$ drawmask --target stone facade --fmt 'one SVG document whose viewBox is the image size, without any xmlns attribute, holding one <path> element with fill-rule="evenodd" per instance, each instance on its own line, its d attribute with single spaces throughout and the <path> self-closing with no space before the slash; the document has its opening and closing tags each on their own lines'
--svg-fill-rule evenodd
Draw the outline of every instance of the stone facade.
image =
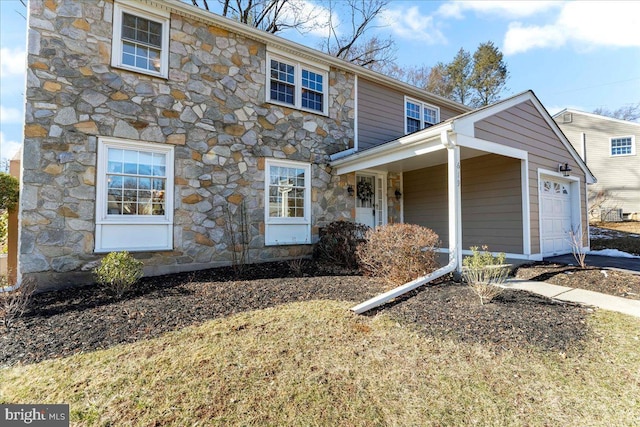
<svg viewBox="0 0 640 427">
<path fill-rule="evenodd" d="M 355 76 L 331 67 L 329 74 L 329 116 L 313 114 L 265 102 L 266 45 L 259 42 L 175 13 L 170 16 L 169 76 L 167 80 L 111 67 L 113 2 L 100 0 L 30 0 L 26 112 L 22 184 L 19 262 L 22 277 L 34 276 L 43 288 L 91 280 L 90 271 L 102 256 L 94 253 L 97 145 L 100 136 L 175 145 L 175 171 L 173 251 L 136 254 L 144 261 L 146 274 L 158 274 L 230 264 L 233 254 L 226 222 L 235 217 L 231 228 L 238 229 L 240 204 L 247 210 L 250 262 L 289 258 L 309 254 L 312 246 L 264 246 L 264 165 L 267 158 L 296 160 L 312 164 L 312 236 L 317 236 L 318 228 L 334 220 L 353 218 L 354 201 L 347 193 L 348 182 L 354 176 L 336 176 L 328 165 L 329 155 L 353 146 Z"/>
</svg>

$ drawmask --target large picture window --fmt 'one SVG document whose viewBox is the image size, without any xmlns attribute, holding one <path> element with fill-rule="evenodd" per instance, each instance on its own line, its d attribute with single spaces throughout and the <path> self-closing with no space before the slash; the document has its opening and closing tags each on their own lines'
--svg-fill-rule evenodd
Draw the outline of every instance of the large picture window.
<svg viewBox="0 0 640 427">
<path fill-rule="evenodd" d="M 115 250 L 153 250 L 172 249 L 173 193 L 173 147 L 168 145 L 128 141 L 112 138 L 99 139 L 96 191 L 96 252 L 103 252 Z"/>
<path fill-rule="evenodd" d="M 117 2 L 114 6 L 114 19 L 112 53 L 112 65 L 118 67 L 163 77 L 167 77 L 168 69 L 168 44 L 169 18 L 168 14 L 154 14 L 121 4 Z"/>
<path fill-rule="evenodd" d="M 310 243 L 310 210 L 311 199 L 310 195 L 311 171 L 310 165 L 306 163 L 294 162 L 270 159 L 265 162 L 265 193 L 266 243 L 271 245 L 280 244 L 299 244 Z"/>
<path fill-rule="evenodd" d="M 415 132 L 439 123 L 439 108 L 419 101 L 408 98 L 405 98 L 405 114 L 406 118 L 405 125 L 405 133 L 407 134 Z"/>
<path fill-rule="evenodd" d="M 328 74 L 326 70 L 303 63 L 284 57 L 267 54 L 268 74 L 267 80 L 268 90 L 268 101 L 297 108 L 327 115 L 327 92 Z"/>
<path fill-rule="evenodd" d="M 620 156 L 635 155 L 635 142 L 633 136 L 627 136 L 623 137 L 610 138 L 610 142 L 611 156 Z"/>
</svg>

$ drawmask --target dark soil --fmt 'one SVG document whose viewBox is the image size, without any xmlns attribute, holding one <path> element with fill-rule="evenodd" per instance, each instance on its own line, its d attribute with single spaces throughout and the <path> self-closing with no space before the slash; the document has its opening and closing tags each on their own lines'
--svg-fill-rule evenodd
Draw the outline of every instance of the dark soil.
<svg viewBox="0 0 640 427">
<path fill-rule="evenodd" d="M 589 290 L 630 299 L 640 300 L 640 274 L 634 274 L 622 271 L 589 267 L 583 269 L 573 266 L 551 263 L 537 263 L 531 265 L 523 266 L 516 271 L 516 278 L 529 280 L 540 281 L 567 287 Z"/>
<path fill-rule="evenodd" d="M 292 268 L 292 263 L 271 263 L 248 266 L 241 277 L 230 268 L 220 268 L 192 273 L 143 278 L 132 291 L 119 298 L 113 295 L 104 287 L 97 285 L 35 295 L 28 311 L 23 317 L 15 320 L 11 328 L 0 328 L 0 366 L 35 362 L 152 338 L 172 330 L 245 311 L 261 309 L 291 302 L 324 299 L 342 300 L 358 303 L 384 291 L 381 281 L 327 268 L 312 262 L 305 262 L 300 270 Z M 547 350 L 562 351 L 578 346 L 589 331 L 585 320 L 592 310 L 551 300 L 522 291 L 508 290 L 488 304 L 480 305 L 479 300 L 468 286 L 448 280 L 426 286 L 369 314 L 385 312 L 401 322 L 413 324 L 427 336 L 450 337 L 467 342 L 477 342 L 495 346 L 496 351 L 530 345 Z"/>
</svg>

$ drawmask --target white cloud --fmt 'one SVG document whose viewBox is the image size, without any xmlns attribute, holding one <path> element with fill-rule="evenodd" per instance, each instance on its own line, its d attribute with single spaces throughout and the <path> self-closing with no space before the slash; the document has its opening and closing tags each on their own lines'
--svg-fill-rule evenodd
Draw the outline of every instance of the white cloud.
<svg viewBox="0 0 640 427">
<path fill-rule="evenodd" d="M 444 4 L 439 8 L 437 12 L 440 16 L 461 19 L 465 11 L 470 11 L 482 14 L 498 15 L 509 18 L 520 18 L 532 16 L 559 6 L 563 3 L 556 1 L 534 1 L 528 0 L 526 1 L 451 1 Z"/>
<path fill-rule="evenodd" d="M 417 7 L 414 6 L 407 9 L 391 9 L 383 11 L 380 16 L 382 23 L 386 26 L 398 37 L 408 39 L 419 40 L 427 44 L 445 43 L 446 39 L 440 30 L 434 25 L 434 16 L 422 15 Z"/>
<path fill-rule="evenodd" d="M 339 24 L 336 14 L 332 17 L 330 11 L 326 8 L 322 6 L 306 0 L 294 0 L 286 3 L 281 13 L 282 21 L 289 25 L 298 26 L 297 29 L 302 33 L 308 33 L 312 35 L 325 38 L 330 35 L 330 30 L 329 23 L 332 19 L 333 26 L 337 27 Z"/>
<path fill-rule="evenodd" d="M 11 75 L 23 75 L 25 72 L 26 63 L 25 62 L 25 51 L 20 49 L 11 49 L 3 46 L 0 50 L 0 78 L 4 78 Z"/>
<path fill-rule="evenodd" d="M 6 139 L 4 133 L 0 131 L 0 155 L 2 159 L 7 159 L 11 160 L 22 146 L 20 142 L 9 140 Z"/>
<path fill-rule="evenodd" d="M 504 54 L 509 55 L 524 52 L 531 49 L 546 47 L 559 47 L 571 42 L 586 47 L 604 46 L 617 47 L 640 46 L 640 37 L 638 37 L 638 27 L 640 27 L 640 2 L 611 1 L 609 2 L 571 2 L 563 3 L 560 13 L 555 22 L 543 26 L 531 25 L 527 26 L 519 22 L 511 23 L 504 39 Z"/>
<path fill-rule="evenodd" d="M 10 107 L 5 107 L 0 104 L 0 123 L 21 123 L 23 118 L 22 113 L 19 109 Z"/>
</svg>

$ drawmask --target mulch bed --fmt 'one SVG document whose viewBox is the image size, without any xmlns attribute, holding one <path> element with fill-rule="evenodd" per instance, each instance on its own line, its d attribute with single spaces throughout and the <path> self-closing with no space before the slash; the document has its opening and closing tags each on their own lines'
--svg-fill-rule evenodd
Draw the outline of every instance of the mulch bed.
<svg viewBox="0 0 640 427">
<path fill-rule="evenodd" d="M 617 270 L 613 270 L 587 266 L 586 270 L 577 267 L 554 263 L 536 263 L 529 265 L 523 266 L 516 271 L 515 277 L 519 279 L 542 281 L 561 286 L 588 290 L 631 299 L 640 300 L 640 274 L 633 274 Z"/>
<path fill-rule="evenodd" d="M 118 298 L 103 287 L 97 285 L 35 295 L 28 312 L 8 329 L 0 328 L 0 366 L 35 362 L 152 338 L 167 332 L 240 312 L 271 307 L 291 302 L 324 299 L 342 300 L 359 303 L 384 291 L 380 281 L 333 269 L 311 262 L 305 262 L 301 271 L 292 268 L 291 263 L 270 263 L 248 266 L 240 276 L 230 268 L 220 268 L 190 273 L 143 278 L 130 293 Z M 426 336 L 449 337 L 463 341 L 494 345 L 497 351 L 530 345 L 553 351 L 564 351 L 579 345 L 588 332 L 585 320 L 592 310 L 533 295 L 523 291 L 508 290 L 488 304 L 480 305 L 478 298 L 469 287 L 447 279 L 424 287 L 366 315 L 384 312 L 401 322 L 412 324 Z"/>
</svg>

